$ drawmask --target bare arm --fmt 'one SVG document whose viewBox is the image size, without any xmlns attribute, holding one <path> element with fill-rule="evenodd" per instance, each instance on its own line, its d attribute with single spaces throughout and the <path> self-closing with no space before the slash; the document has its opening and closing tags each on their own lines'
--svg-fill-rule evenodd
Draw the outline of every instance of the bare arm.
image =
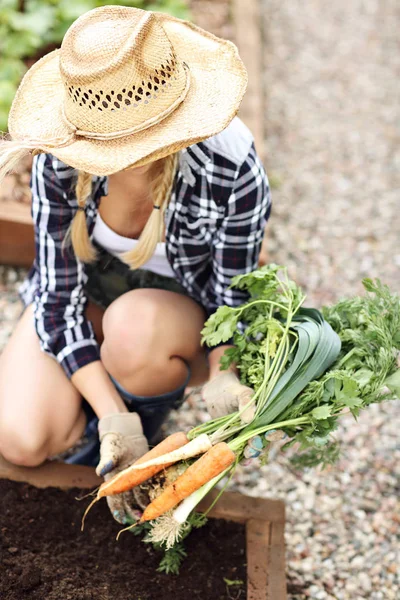
<svg viewBox="0 0 400 600">
<path fill-rule="evenodd" d="M 84 366 L 78 370 L 72 375 L 71 380 L 74 385 L 91 406 L 99 419 L 109 414 L 127 412 L 129 411 L 112 382 L 101 361 L 94 361 Z"/>
</svg>

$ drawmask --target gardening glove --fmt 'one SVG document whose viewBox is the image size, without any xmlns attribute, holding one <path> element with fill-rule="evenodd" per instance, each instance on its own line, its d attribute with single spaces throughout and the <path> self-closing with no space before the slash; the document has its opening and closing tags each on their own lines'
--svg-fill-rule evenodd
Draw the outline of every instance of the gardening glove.
<svg viewBox="0 0 400 600">
<path fill-rule="evenodd" d="M 203 386 L 202 395 L 209 413 L 212 418 L 218 418 L 242 409 L 248 404 L 254 393 L 253 389 L 241 384 L 238 378 L 233 372 L 229 371 L 220 374 Z M 255 413 L 255 404 L 250 404 L 246 410 L 241 415 L 241 419 L 242 423 L 246 424 L 252 421 Z"/>
<path fill-rule="evenodd" d="M 98 428 L 100 441 L 100 461 L 96 469 L 96 473 L 107 481 L 121 471 L 129 466 L 148 451 L 148 443 L 144 434 L 139 414 L 127 412 L 108 415 L 99 420 Z M 137 520 L 140 516 L 137 508 L 138 504 L 134 490 L 130 490 L 121 494 L 107 497 L 107 503 L 115 520 L 123 524 L 131 523 Z"/>
</svg>

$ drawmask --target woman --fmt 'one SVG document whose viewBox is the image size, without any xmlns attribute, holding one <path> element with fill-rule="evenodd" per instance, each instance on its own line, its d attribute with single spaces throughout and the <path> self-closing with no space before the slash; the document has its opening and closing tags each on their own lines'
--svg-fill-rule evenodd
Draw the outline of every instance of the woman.
<svg viewBox="0 0 400 600">
<path fill-rule="evenodd" d="M 89 11 L 75 21 L 64 37 L 61 49 L 48 54 L 27 72 L 14 99 L 8 123 L 12 141 L 4 140 L 0 147 L 0 180 L 27 151 L 34 155 L 31 182 L 37 258 L 20 292 L 26 308 L 0 360 L 0 453 L 15 464 L 33 466 L 70 449 L 69 462 L 90 463 L 96 453 L 97 427 L 101 446 L 97 473 L 108 478 L 145 453 L 170 409 L 181 405 L 185 386 L 204 382 L 203 395 L 211 416 L 226 414 L 249 401 L 252 391 L 239 383 L 236 370 L 220 373 L 219 359 L 230 343 L 208 350 L 200 345 L 200 332 L 208 315 L 222 304 L 237 305 L 245 299 L 242 292 L 228 289 L 232 276 L 255 269 L 270 206 L 268 182 L 248 130 L 235 116 L 246 86 L 246 74 L 234 45 L 183 21 L 165 15 L 119 6 L 107 6 Z M 123 523 L 130 514 L 129 494 L 110 501 L 115 518 Z"/>
</svg>

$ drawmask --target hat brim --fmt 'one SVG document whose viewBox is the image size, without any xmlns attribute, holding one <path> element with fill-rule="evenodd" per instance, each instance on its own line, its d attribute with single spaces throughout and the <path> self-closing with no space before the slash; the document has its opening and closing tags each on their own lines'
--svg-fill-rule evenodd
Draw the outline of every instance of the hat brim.
<svg viewBox="0 0 400 600">
<path fill-rule="evenodd" d="M 60 49 L 49 53 L 32 66 L 23 78 L 13 102 L 9 117 L 9 131 L 13 139 L 38 139 L 38 148 L 55 156 L 70 166 L 98 176 L 111 174 L 130 167 L 143 165 L 150 161 L 159 159 L 218 133 L 226 127 L 237 113 L 247 85 L 247 74 L 236 47 L 232 42 L 219 38 L 188 22 L 163 14 L 157 14 L 179 58 L 189 64 L 191 79 L 190 89 L 186 97 L 173 113 L 157 124 L 140 132 L 112 140 L 99 140 L 78 136 L 71 144 L 59 148 L 46 145 L 46 140 L 67 136 L 69 131 L 62 117 L 62 110 L 64 90 L 59 67 Z"/>
</svg>

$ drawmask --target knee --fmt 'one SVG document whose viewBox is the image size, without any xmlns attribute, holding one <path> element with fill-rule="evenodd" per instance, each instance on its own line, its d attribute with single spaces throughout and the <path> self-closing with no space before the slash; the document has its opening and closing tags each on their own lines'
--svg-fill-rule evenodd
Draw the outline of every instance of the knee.
<svg viewBox="0 0 400 600">
<path fill-rule="evenodd" d="M 14 464 L 20 466 L 34 467 L 39 465 L 46 460 L 47 456 L 46 448 L 47 446 L 45 438 L 41 435 L 32 431 L 26 431 L 26 429 L 18 428 L 18 423 L 17 425 L 9 423 L 3 418 L 0 424 L 0 453 L 5 459 Z"/>
<path fill-rule="evenodd" d="M 101 356 L 104 366 L 112 375 L 116 368 L 120 372 L 128 372 L 148 366 L 162 357 L 162 350 L 159 338 L 161 315 L 160 307 L 147 290 L 136 290 L 129 294 L 129 298 L 122 296 L 111 304 L 104 315 L 103 322 L 104 341 L 101 347 Z"/>
</svg>

